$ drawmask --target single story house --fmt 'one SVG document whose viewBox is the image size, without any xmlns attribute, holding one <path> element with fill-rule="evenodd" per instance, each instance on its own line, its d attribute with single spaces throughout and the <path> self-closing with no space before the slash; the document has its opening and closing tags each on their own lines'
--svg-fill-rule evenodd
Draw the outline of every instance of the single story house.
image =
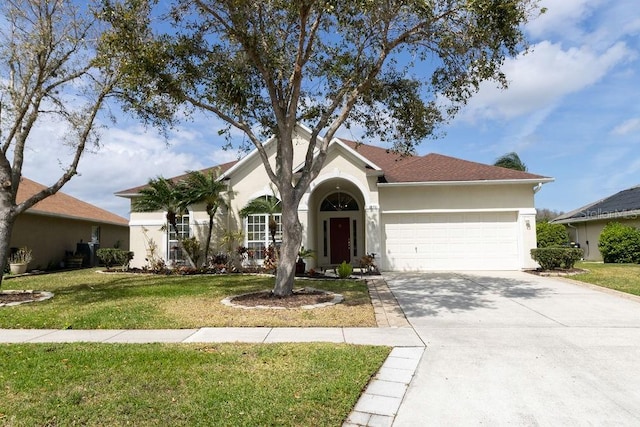
<svg viewBox="0 0 640 427">
<path fill-rule="evenodd" d="M 315 258 L 307 260 L 307 268 L 334 265 L 346 260 L 357 266 L 362 256 L 374 252 L 376 264 L 384 271 L 458 270 L 519 270 L 538 266 L 530 257 L 530 249 L 536 248 L 536 227 L 534 195 L 543 184 L 554 180 L 549 177 L 487 165 L 436 154 L 402 157 L 384 148 L 336 138 L 330 142 L 325 164 L 318 177 L 312 182 L 299 206 L 298 212 L 303 228 L 303 247 L 315 250 Z M 243 219 L 238 216 L 238 211 L 254 198 L 274 196 L 273 190 L 258 153 L 255 149 L 239 161 L 219 165 L 220 179 L 227 183 L 230 209 L 221 212 L 215 235 L 219 236 L 226 230 L 242 230 L 242 240 L 238 243 L 252 250 L 256 262 L 260 262 L 269 240 L 267 215 L 252 215 Z M 143 266 L 151 245 L 166 260 L 171 261 L 175 242 L 175 234 L 166 230 L 164 213 L 132 213 L 130 219 L 130 245 L 135 255 L 131 266 Z M 202 206 L 192 206 L 180 223 L 182 236 L 205 236 L 208 218 Z M 311 132 L 299 125 L 294 136 L 296 162 L 302 167 Z M 119 192 L 118 196 L 134 199 L 144 185 Z M 275 161 L 275 138 L 264 143 L 268 155 Z"/>
<path fill-rule="evenodd" d="M 66 254 L 89 250 L 95 251 L 100 247 L 111 247 L 118 246 L 123 249 L 129 249 L 129 232 L 127 219 L 102 209 L 61 192 L 57 193 L 41 201 L 16 218 L 10 242 L 12 249 L 26 246 L 32 250 L 33 258 L 28 269 L 44 269 L 58 267 L 64 261 Z M 18 190 L 17 201 L 19 203 L 47 187 L 43 185 L 23 177 Z"/>
<path fill-rule="evenodd" d="M 567 227 L 571 240 L 579 245 L 584 251 L 584 259 L 592 261 L 602 261 L 602 257 L 598 247 L 599 238 L 604 227 L 611 222 L 617 222 L 636 227 L 640 226 L 640 186 L 634 186 L 602 199 L 557 217 L 550 222 L 554 223 L 563 224 Z"/>
</svg>

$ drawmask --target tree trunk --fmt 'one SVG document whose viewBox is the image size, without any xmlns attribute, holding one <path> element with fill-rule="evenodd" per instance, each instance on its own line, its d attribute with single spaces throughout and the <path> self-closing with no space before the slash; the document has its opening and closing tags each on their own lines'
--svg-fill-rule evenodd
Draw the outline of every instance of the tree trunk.
<svg viewBox="0 0 640 427">
<path fill-rule="evenodd" d="M 277 296 L 284 296 L 292 294 L 293 290 L 295 275 L 295 267 L 302 237 L 302 226 L 298 219 L 297 204 L 291 203 L 285 203 L 283 199 L 282 220 L 282 228 L 288 232 L 283 233 L 283 239 L 280 251 L 280 257 L 277 269 L 275 286 L 272 292 Z"/>
<path fill-rule="evenodd" d="M 210 244 L 212 235 L 214 219 L 214 215 L 209 215 L 209 225 L 206 243 L 205 246 L 204 257 L 204 261 L 203 265 L 208 267 L 208 255 L 210 248 Z"/>
<path fill-rule="evenodd" d="M 10 241 L 15 218 L 10 208 L 2 208 L 0 211 L 0 290 L 2 286 L 2 280 L 7 263 L 10 249 Z"/>
</svg>

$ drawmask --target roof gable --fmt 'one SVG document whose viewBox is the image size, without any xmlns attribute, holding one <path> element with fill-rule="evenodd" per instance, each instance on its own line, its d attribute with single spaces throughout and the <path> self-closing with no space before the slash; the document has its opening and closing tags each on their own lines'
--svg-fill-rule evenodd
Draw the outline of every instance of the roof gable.
<svg viewBox="0 0 640 427">
<path fill-rule="evenodd" d="M 347 151 L 362 162 L 363 167 L 375 170 L 380 176 L 380 181 L 392 184 L 452 183 L 459 182 L 465 183 L 490 181 L 511 183 L 521 181 L 551 182 L 553 178 L 531 173 L 469 161 L 433 153 L 423 156 L 402 155 L 388 149 L 341 138 L 336 138 L 331 141 L 330 147 L 339 147 Z M 204 169 L 203 172 L 219 168 L 222 172 L 220 179 L 227 177 L 246 164 L 253 158 L 258 155 L 257 149 L 253 149 L 247 156 L 238 161 L 230 162 L 211 168 Z M 137 195 L 139 190 L 147 186 L 143 185 L 116 193 L 119 196 L 128 197 Z M 308 128 L 299 124 L 296 131 L 309 138 L 311 134 Z M 305 163 L 300 163 L 293 172 L 299 172 Z M 176 180 L 183 179 L 186 175 L 170 178 Z M 264 144 L 272 144 L 275 138 L 271 138 Z"/>
<path fill-rule="evenodd" d="M 89 221 L 94 222 L 128 226 L 128 220 L 122 217 L 75 198 L 59 191 L 39 202 L 25 212 L 31 214 L 37 214 L 69 218 Z M 47 188 L 48 187 L 23 177 L 20 182 L 17 195 L 17 203 L 20 203 L 35 194 Z"/>
</svg>

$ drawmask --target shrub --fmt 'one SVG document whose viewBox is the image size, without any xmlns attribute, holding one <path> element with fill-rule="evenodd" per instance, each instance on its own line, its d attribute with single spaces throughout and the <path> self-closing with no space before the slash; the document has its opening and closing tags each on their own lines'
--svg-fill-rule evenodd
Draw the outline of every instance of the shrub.
<svg viewBox="0 0 640 427">
<path fill-rule="evenodd" d="M 539 248 L 531 250 L 531 257 L 540 264 L 541 268 L 545 270 L 552 270 L 561 268 L 570 269 L 574 267 L 575 263 L 583 257 L 584 253 L 582 249 L 577 248 L 555 247 L 550 247 L 548 248 Z"/>
<path fill-rule="evenodd" d="M 129 251 L 124 250 L 115 248 L 101 248 L 96 251 L 96 255 L 104 265 L 108 268 L 110 268 L 115 265 L 121 265 L 123 268 L 128 266 L 131 260 L 133 259 L 134 253 Z"/>
<path fill-rule="evenodd" d="M 16 251 L 9 256 L 8 262 L 16 264 L 27 264 L 31 262 L 33 258 L 32 252 L 29 248 L 25 246 L 16 250 Z"/>
<path fill-rule="evenodd" d="M 568 245 L 569 237 L 567 230 L 563 224 L 554 224 L 544 221 L 536 224 L 536 230 L 537 244 L 538 248 L 557 247 Z"/>
<path fill-rule="evenodd" d="M 182 244 L 184 249 L 187 253 L 196 266 L 200 258 L 201 250 L 202 252 L 201 245 L 195 237 L 189 237 L 191 238 L 186 238 L 182 240 Z"/>
<path fill-rule="evenodd" d="M 336 271 L 340 279 L 345 279 L 349 277 L 352 273 L 353 272 L 353 268 L 351 264 L 346 262 L 347 261 L 343 261 L 340 265 L 337 266 Z"/>
<path fill-rule="evenodd" d="M 640 230 L 634 227 L 615 222 L 606 225 L 600 235 L 598 246 L 605 263 L 640 263 Z"/>
</svg>

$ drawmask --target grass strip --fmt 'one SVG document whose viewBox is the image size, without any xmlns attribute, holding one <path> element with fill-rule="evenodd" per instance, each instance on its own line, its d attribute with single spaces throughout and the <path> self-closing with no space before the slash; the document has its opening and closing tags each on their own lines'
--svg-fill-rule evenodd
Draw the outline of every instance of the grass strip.
<svg viewBox="0 0 640 427">
<path fill-rule="evenodd" d="M 310 310 L 301 309 L 279 310 L 245 310 L 224 306 L 219 302 L 227 296 L 272 289 L 275 278 L 267 276 L 233 274 L 226 275 L 172 276 L 137 274 L 101 274 L 92 269 L 81 270 L 15 278 L 3 281 L 3 289 L 30 289 L 54 292 L 54 297 L 47 301 L 0 308 L 0 328 L 105 329 L 148 329 L 218 327 L 275 327 L 290 326 L 313 327 L 376 327 L 375 317 L 365 282 L 356 280 L 301 280 L 296 282 L 296 287 L 310 286 L 340 293 L 345 297 L 345 301 L 335 306 Z"/>
<path fill-rule="evenodd" d="M 0 424 L 9 426 L 62 425 L 112 426 L 119 425 L 154 426 L 161 425 L 184 426 L 299 426 L 303 425 L 326 426 L 341 425 L 371 377 L 378 370 L 390 351 L 387 347 L 361 346 L 341 344 L 216 344 L 212 345 L 178 344 L 147 344 L 143 345 L 75 343 L 71 344 L 0 344 L 0 386 L 4 392 L 0 403 Z"/>
<path fill-rule="evenodd" d="M 574 267 L 587 270 L 587 272 L 582 274 L 571 276 L 572 279 L 608 288 L 627 293 L 640 296 L 640 265 L 636 264 L 611 264 L 588 262 L 580 262 Z"/>
</svg>

